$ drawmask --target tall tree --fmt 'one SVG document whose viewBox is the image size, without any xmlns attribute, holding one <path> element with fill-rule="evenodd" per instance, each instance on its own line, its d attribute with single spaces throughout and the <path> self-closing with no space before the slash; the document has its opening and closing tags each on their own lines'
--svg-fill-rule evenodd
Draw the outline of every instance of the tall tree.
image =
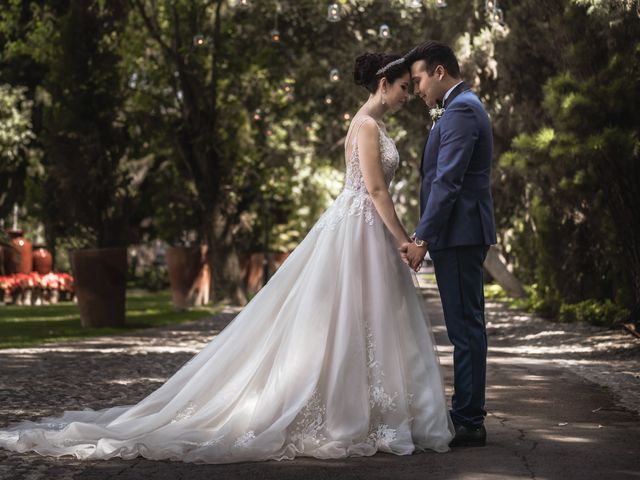
<svg viewBox="0 0 640 480">
<path fill-rule="evenodd" d="M 631 9 L 614 2 L 578 2 L 565 2 L 560 24 L 553 20 L 551 27 L 559 32 L 548 36 L 556 39 L 553 48 L 549 44 L 547 57 L 555 59 L 557 73 L 549 78 L 542 92 L 543 99 L 537 119 L 529 124 L 529 132 L 516 137 L 511 150 L 502 157 L 501 166 L 507 179 L 520 188 L 520 195 L 515 194 L 514 214 L 502 218 L 515 223 L 514 254 L 529 281 L 537 284 L 540 295 L 557 308 L 560 301 L 573 303 L 588 299 L 611 299 L 630 307 L 640 305 L 639 230 L 634 227 L 640 219 L 636 201 L 640 176 L 638 162 L 640 119 L 634 106 L 638 101 L 640 19 Z M 534 67 L 521 66 L 530 73 Z"/>
<path fill-rule="evenodd" d="M 167 130 L 162 134 L 172 139 L 179 172 L 184 172 L 186 185 L 194 185 L 202 235 L 208 242 L 216 296 L 243 302 L 239 255 L 238 234 L 248 218 L 253 218 L 253 225 L 261 228 L 266 216 L 281 216 L 283 222 L 292 212 L 290 197 L 276 194 L 294 174 L 307 145 L 313 147 L 315 168 L 326 163 L 342 166 L 341 142 L 348 123 L 344 113 L 352 114 L 364 96 L 349 81 L 354 57 L 367 50 L 406 51 L 428 31 L 431 37 L 446 36 L 452 39 L 470 17 L 463 7 L 473 7 L 472 0 L 454 9 L 437 9 L 432 5 L 415 9 L 379 1 L 341 1 L 342 21 L 336 24 L 326 22 L 326 6 L 312 2 L 253 1 L 250 9 L 231 8 L 223 1 L 201 2 L 190 0 L 167 2 L 131 0 L 132 13 L 129 18 L 130 34 L 143 49 L 138 50 L 141 89 L 159 101 Z M 401 129 L 399 121 L 393 124 L 399 136 L 406 137 L 408 131 L 416 132 L 412 141 L 399 142 L 405 158 L 418 158 L 426 121 L 424 108 L 416 105 L 401 118 L 410 125 Z M 378 36 L 378 27 L 384 23 L 391 25 L 393 35 L 387 39 Z M 338 66 L 343 79 L 336 84 L 329 83 L 329 70 Z M 268 41 L 268 32 L 276 27 L 281 41 Z M 413 161 L 406 172 L 415 178 L 418 172 Z M 273 192 L 269 207 L 266 214 L 264 196 Z M 255 109 L 260 109 L 258 122 L 253 120 Z M 484 22 L 483 18 L 472 16 L 472 22 Z"/>
</svg>

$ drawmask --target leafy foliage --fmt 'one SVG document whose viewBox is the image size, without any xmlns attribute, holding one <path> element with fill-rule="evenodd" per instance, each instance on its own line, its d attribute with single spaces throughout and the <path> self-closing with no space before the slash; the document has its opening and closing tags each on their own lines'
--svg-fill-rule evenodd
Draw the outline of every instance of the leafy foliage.
<svg viewBox="0 0 640 480">
<path fill-rule="evenodd" d="M 630 306 L 640 302 L 640 236 L 636 227 L 640 219 L 640 209 L 636 200 L 640 194 L 640 148 L 639 137 L 640 115 L 636 107 L 640 100 L 640 23 L 636 15 L 604 6 L 591 5 L 588 10 L 582 5 L 565 2 L 563 16 L 565 20 L 559 30 L 564 48 L 557 49 L 557 73 L 548 78 L 542 90 L 541 114 L 529 122 L 528 131 L 515 137 L 510 150 L 500 157 L 500 169 L 505 178 L 519 193 L 511 190 L 511 215 L 499 211 L 503 228 L 511 223 L 510 236 L 511 256 L 520 275 L 537 286 L 537 294 L 553 313 L 562 312 L 563 318 L 569 318 L 570 307 L 560 310 L 561 303 L 613 301 L 620 305 Z M 600 323 L 606 315 L 618 322 L 619 315 L 606 307 L 599 315 Z"/>
<path fill-rule="evenodd" d="M 118 244 L 161 238 L 171 243 L 209 242 L 214 283 L 229 287 L 223 295 L 240 299 L 240 258 L 250 250 L 289 250 L 297 244 L 340 188 L 343 169 L 343 141 L 349 122 L 367 94 L 349 80 L 354 58 L 365 51 L 403 52 L 425 38 L 436 38 L 454 45 L 465 77 L 485 103 L 492 117 L 497 161 L 493 180 L 501 247 L 519 277 L 535 287 L 531 303 L 553 315 L 565 304 L 610 300 L 622 308 L 638 302 L 638 189 L 639 19 L 628 3 L 611 0 L 502 0 L 507 26 L 487 23 L 483 2 L 464 0 L 440 9 L 426 0 L 418 10 L 398 1 L 341 0 L 341 22 L 326 22 L 326 4 L 309 1 L 254 1 L 250 9 L 235 9 L 227 1 L 168 0 L 74 1 L 40 2 L 5 0 L 0 26 L 0 79 L 4 109 L 0 119 L 19 118 L 2 138 L 0 155 L 13 155 L 0 166 L 0 216 L 5 216 L 13 202 L 26 202 L 31 215 L 43 221 L 49 243 L 67 245 L 82 241 L 97 245 Z M 398 209 L 409 228 L 417 222 L 420 154 L 429 121 L 423 104 L 415 100 L 387 122 L 403 159 L 392 190 Z M 392 29 L 390 38 L 380 38 L 376 29 L 385 22 Z M 277 24 L 281 41 L 271 42 L 267 33 Z M 330 69 L 339 69 L 340 81 L 329 82 Z"/>
<path fill-rule="evenodd" d="M 7 216 L 14 203 L 24 200 L 24 182 L 29 174 L 33 175 L 38 165 L 38 156 L 36 151 L 30 147 L 35 137 L 31 122 L 32 102 L 26 98 L 26 88 L 5 84 L 0 86 L 0 217 Z"/>
</svg>

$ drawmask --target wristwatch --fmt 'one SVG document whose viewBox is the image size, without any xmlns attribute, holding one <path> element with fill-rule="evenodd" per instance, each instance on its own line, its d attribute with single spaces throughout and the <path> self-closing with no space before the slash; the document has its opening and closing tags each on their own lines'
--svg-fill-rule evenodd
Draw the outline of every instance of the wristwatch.
<svg viewBox="0 0 640 480">
<path fill-rule="evenodd" d="M 423 247 L 426 246 L 426 241 L 422 240 L 418 238 L 415 232 L 414 232 L 412 236 L 413 238 L 414 244 L 419 247 Z"/>
</svg>

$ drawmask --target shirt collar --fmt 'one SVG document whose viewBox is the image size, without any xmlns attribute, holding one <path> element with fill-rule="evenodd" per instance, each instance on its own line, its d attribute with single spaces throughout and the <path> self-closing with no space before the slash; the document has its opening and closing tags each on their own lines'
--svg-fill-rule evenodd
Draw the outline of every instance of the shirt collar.
<svg viewBox="0 0 640 480">
<path fill-rule="evenodd" d="M 462 83 L 464 82 L 462 81 L 460 81 L 448 90 L 445 94 L 442 101 L 443 105 L 444 103 L 448 97 L 456 87 Z"/>
</svg>

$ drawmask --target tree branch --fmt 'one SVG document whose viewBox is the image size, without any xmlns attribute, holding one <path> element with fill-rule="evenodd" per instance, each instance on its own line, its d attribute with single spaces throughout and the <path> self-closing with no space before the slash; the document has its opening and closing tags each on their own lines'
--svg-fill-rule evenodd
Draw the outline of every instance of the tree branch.
<svg viewBox="0 0 640 480">
<path fill-rule="evenodd" d="M 129 0 L 135 9 L 136 8 L 138 10 L 150 34 L 159 44 L 166 52 L 170 56 L 175 58 L 177 52 L 170 47 L 162 38 L 159 27 L 155 21 L 148 15 L 145 8 L 143 4 L 140 0 Z"/>
<path fill-rule="evenodd" d="M 212 67 L 211 90 L 211 111 L 212 115 L 211 122 L 211 130 L 212 134 L 215 134 L 217 119 L 217 100 L 218 78 L 219 61 L 218 63 L 220 45 L 221 15 L 222 0 L 217 0 L 215 17 L 214 22 L 214 28 L 212 42 Z"/>
</svg>

